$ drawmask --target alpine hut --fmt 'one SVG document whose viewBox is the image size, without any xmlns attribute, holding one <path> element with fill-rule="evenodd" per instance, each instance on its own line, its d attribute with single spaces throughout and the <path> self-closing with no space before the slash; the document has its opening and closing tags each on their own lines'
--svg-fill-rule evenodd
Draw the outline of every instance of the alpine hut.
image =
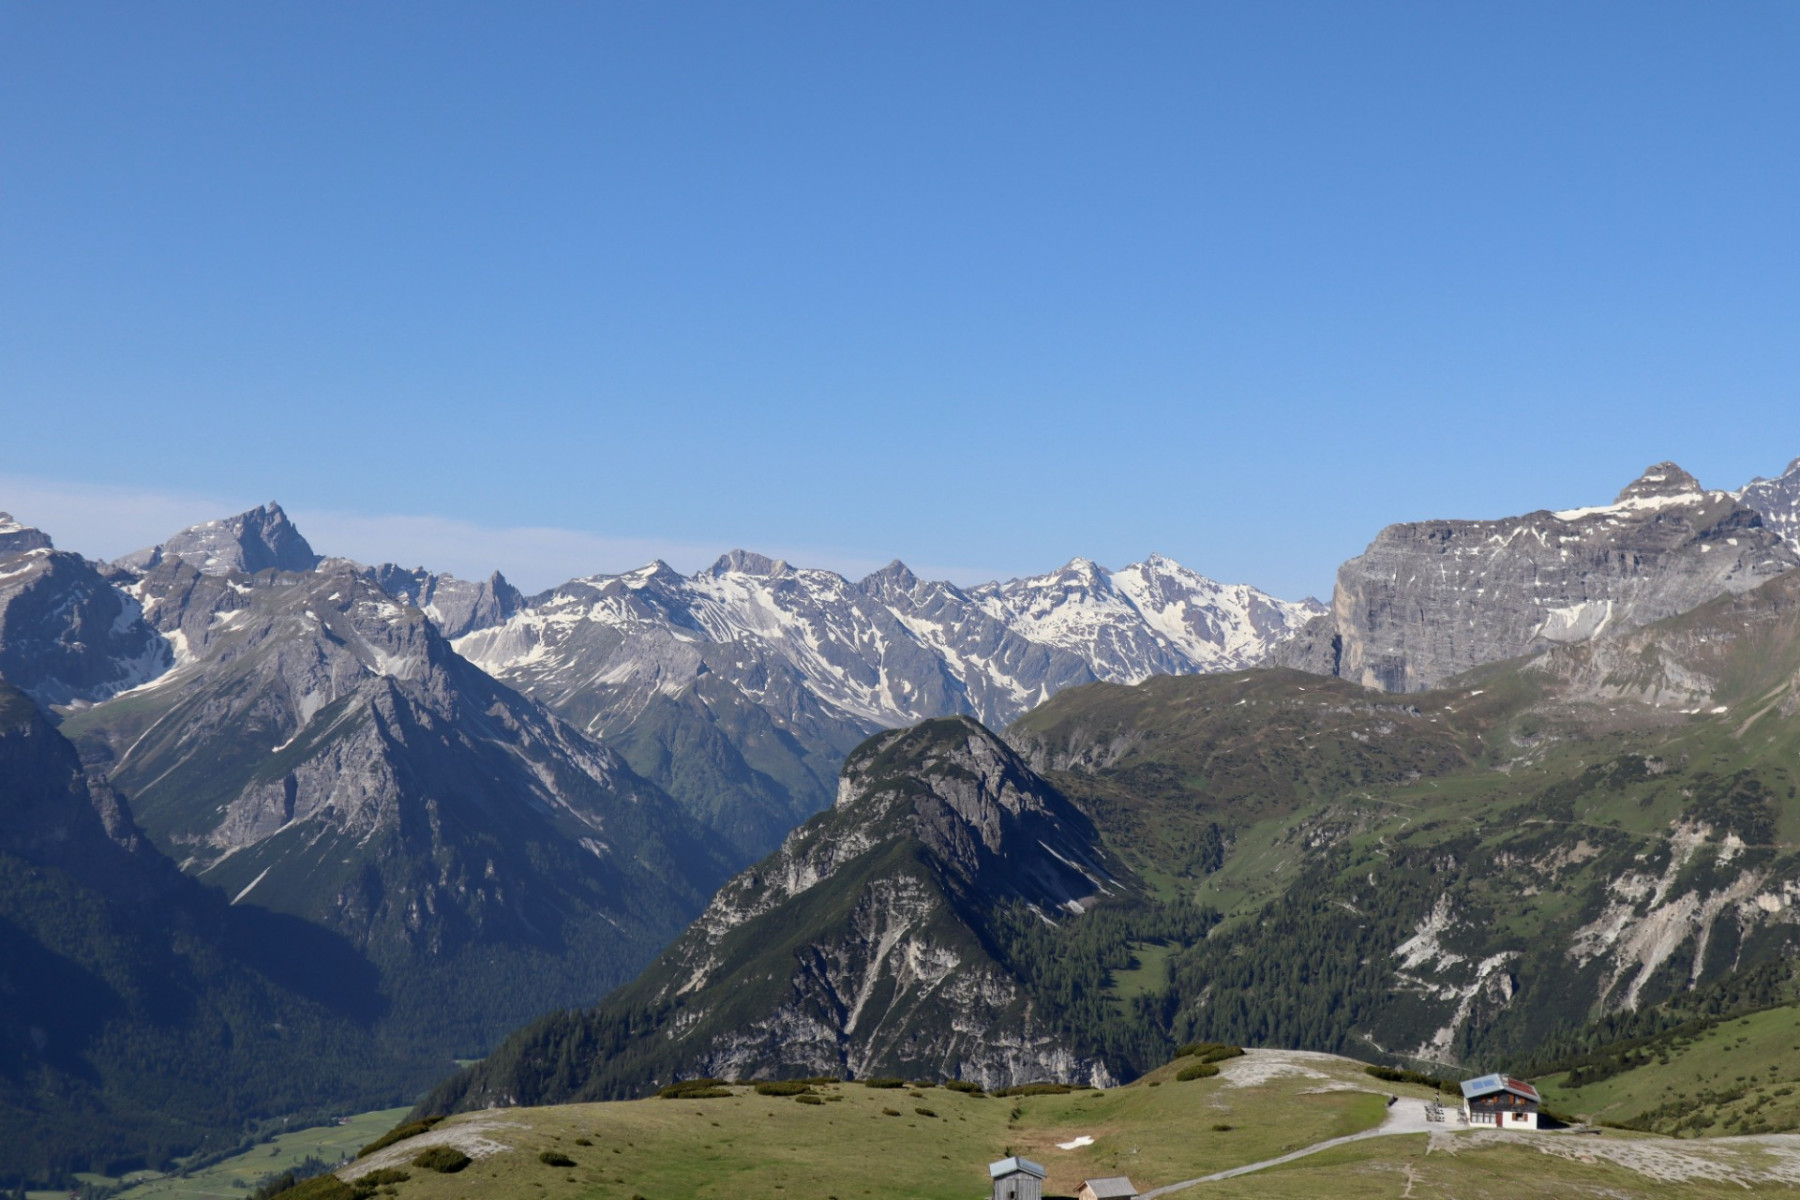
<svg viewBox="0 0 1800 1200">
<path fill-rule="evenodd" d="M 1044 1167 L 1030 1160 L 1014 1156 L 990 1163 L 990 1174 L 993 1186 L 992 1200 L 1042 1200 L 1042 1184 L 1047 1173 Z"/>
<path fill-rule="evenodd" d="M 1136 1200 L 1138 1192 L 1128 1177 L 1107 1177 L 1084 1181 L 1077 1193 L 1077 1200 Z"/>
<path fill-rule="evenodd" d="M 1464 1118 L 1471 1127 L 1484 1126 L 1500 1128 L 1537 1129 L 1542 1098 L 1531 1085 L 1505 1075 L 1491 1074 L 1461 1083 Z"/>
</svg>

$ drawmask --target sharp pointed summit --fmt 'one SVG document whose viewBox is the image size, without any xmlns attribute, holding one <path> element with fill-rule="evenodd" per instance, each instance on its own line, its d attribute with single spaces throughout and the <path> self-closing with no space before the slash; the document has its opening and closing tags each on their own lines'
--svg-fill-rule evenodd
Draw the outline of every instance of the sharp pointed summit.
<svg viewBox="0 0 1800 1200">
<path fill-rule="evenodd" d="M 119 560 L 117 565 L 139 574 L 171 559 L 180 559 L 204 575 L 224 575 L 236 572 L 252 574 L 265 570 L 310 571 L 322 561 L 276 501 L 272 502 L 227 518 L 210 521 L 180 531 L 160 545 L 135 552 Z"/>
</svg>

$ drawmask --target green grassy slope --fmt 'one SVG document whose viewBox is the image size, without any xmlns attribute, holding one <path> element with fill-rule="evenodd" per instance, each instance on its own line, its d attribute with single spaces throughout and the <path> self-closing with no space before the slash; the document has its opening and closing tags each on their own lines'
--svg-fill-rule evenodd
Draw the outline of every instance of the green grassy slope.
<svg viewBox="0 0 1800 1200">
<path fill-rule="evenodd" d="M 816 1086 L 817 1105 L 733 1086 L 729 1099 L 647 1100 L 496 1110 L 454 1117 L 439 1128 L 446 1140 L 482 1138 L 511 1147 L 454 1176 L 437 1178 L 418 1171 L 399 1193 L 431 1200 L 504 1194 L 606 1198 L 651 1197 L 890 1197 L 906 1200 L 979 1194 L 986 1184 L 985 1164 L 1012 1150 L 1050 1166 L 1049 1192 L 1071 1195 L 1084 1177 L 1128 1173 L 1145 1187 L 1248 1163 L 1379 1124 L 1386 1111 L 1386 1091 L 1351 1062 L 1315 1062 L 1242 1087 L 1231 1076 L 1256 1077 L 1248 1060 L 1234 1060 L 1225 1076 L 1186 1082 L 1174 1080 L 1182 1059 L 1127 1087 L 1015 1098 L 968 1095 L 941 1087 L 873 1088 L 854 1083 Z M 542 1150 L 560 1150 L 578 1163 L 573 1169 L 552 1169 L 536 1161 Z M 418 1152 L 403 1143 L 379 1156 L 402 1163 Z M 1092 1138 L 1092 1145 L 1058 1149 L 1080 1138 Z"/>
<path fill-rule="evenodd" d="M 1757 1133 L 1800 1129 L 1800 1006 L 1782 1006 L 1698 1027 L 1686 1025 L 1635 1045 L 1623 1059 L 1631 1065 L 1623 1071 L 1580 1069 L 1548 1076 L 1539 1083 L 1548 1105 L 1597 1120 L 1673 1134 L 1702 1135 Z"/>
<path fill-rule="evenodd" d="M 386 1193 L 400 1200 L 627 1200 L 631 1197 L 754 1200 L 894 1198 L 898 1200 L 967 1200 L 986 1192 L 986 1163 L 1011 1151 L 1048 1166 L 1047 1196 L 1072 1196 L 1083 1179 L 1126 1173 L 1143 1190 L 1270 1159 L 1321 1141 L 1374 1128 L 1388 1115 L 1387 1092 L 1414 1106 L 1427 1094 L 1417 1087 L 1373 1083 L 1353 1061 L 1252 1051 L 1215 1078 L 1178 1082 L 1179 1060 L 1126 1087 L 1031 1097 L 975 1097 L 928 1085 L 878 1089 L 856 1084 L 815 1084 L 809 1103 L 730 1086 L 727 1097 L 699 1100 L 659 1099 L 484 1111 L 452 1117 L 431 1132 L 372 1155 L 344 1175 L 385 1167 L 409 1172 Z M 1604 1136 L 1472 1133 L 1451 1124 L 1438 1133 L 1377 1137 L 1179 1194 L 1195 1196 L 1441 1200 L 1487 1194 L 1539 1197 L 1690 1198 L 1791 1191 L 1800 1162 L 1754 1141 L 1676 1141 L 1608 1131 Z M 466 1170 L 446 1176 L 408 1164 L 434 1142 L 462 1145 L 475 1159 Z M 564 1155 L 574 1166 L 554 1166 L 540 1160 L 543 1153 Z"/>
</svg>

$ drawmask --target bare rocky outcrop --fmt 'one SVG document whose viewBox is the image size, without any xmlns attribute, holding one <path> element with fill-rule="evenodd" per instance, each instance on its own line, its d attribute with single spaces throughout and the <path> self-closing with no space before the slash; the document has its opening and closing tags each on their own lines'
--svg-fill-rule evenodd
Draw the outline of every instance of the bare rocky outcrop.
<svg viewBox="0 0 1800 1200">
<path fill-rule="evenodd" d="M 122 558 L 114 565 L 137 574 L 172 559 L 182 560 L 207 575 L 221 575 L 237 572 L 253 574 L 265 570 L 310 571 L 321 561 L 278 503 L 273 502 L 227 518 L 206 522 L 179 532 L 160 545 L 140 550 Z"/>
<path fill-rule="evenodd" d="M 114 588 L 95 565 L 75 554 L 55 550 L 50 537 L 0 512 L 0 677 L 19 687 L 43 705 L 83 704 L 101 700 L 151 679 L 169 667 L 171 650 L 144 619 L 138 601 Z"/>
<path fill-rule="evenodd" d="M 1791 548 L 1800 550 L 1800 458 L 1796 458 L 1781 475 L 1773 479 L 1756 478 L 1736 494 L 1740 502 L 1757 511 L 1769 527 L 1785 538 Z"/>
<path fill-rule="evenodd" d="M 1554 645 L 1585 641 L 1603 632 L 1629 629 L 1689 610 L 1721 594 L 1747 591 L 1800 564 L 1800 556 L 1750 507 L 1725 492 L 1703 490 L 1693 477 L 1670 462 L 1650 467 L 1609 505 L 1487 521 L 1434 521 L 1390 526 L 1358 557 L 1341 566 L 1330 612 L 1273 652 L 1270 661 L 1391 691 L 1427 690 L 1468 669 Z"/>
</svg>

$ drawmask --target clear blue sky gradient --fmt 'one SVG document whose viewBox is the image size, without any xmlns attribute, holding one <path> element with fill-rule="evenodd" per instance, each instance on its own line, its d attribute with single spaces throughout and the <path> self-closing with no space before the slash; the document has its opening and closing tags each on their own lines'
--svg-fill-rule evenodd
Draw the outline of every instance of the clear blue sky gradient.
<svg viewBox="0 0 1800 1200">
<path fill-rule="evenodd" d="M 358 513 L 432 516 L 489 527 L 552 526 L 653 545 L 799 547 L 825 562 L 902 558 L 971 575 L 1033 573 L 1080 554 L 1117 566 L 1156 549 L 1218 578 L 1325 596 L 1335 567 L 1388 522 L 1602 502 L 1649 462 L 1671 456 L 1716 487 L 1779 471 L 1800 449 L 1800 4 L 1323 4 L 41 4 L 2 0 L 0 36 L 0 474 Z"/>
</svg>

